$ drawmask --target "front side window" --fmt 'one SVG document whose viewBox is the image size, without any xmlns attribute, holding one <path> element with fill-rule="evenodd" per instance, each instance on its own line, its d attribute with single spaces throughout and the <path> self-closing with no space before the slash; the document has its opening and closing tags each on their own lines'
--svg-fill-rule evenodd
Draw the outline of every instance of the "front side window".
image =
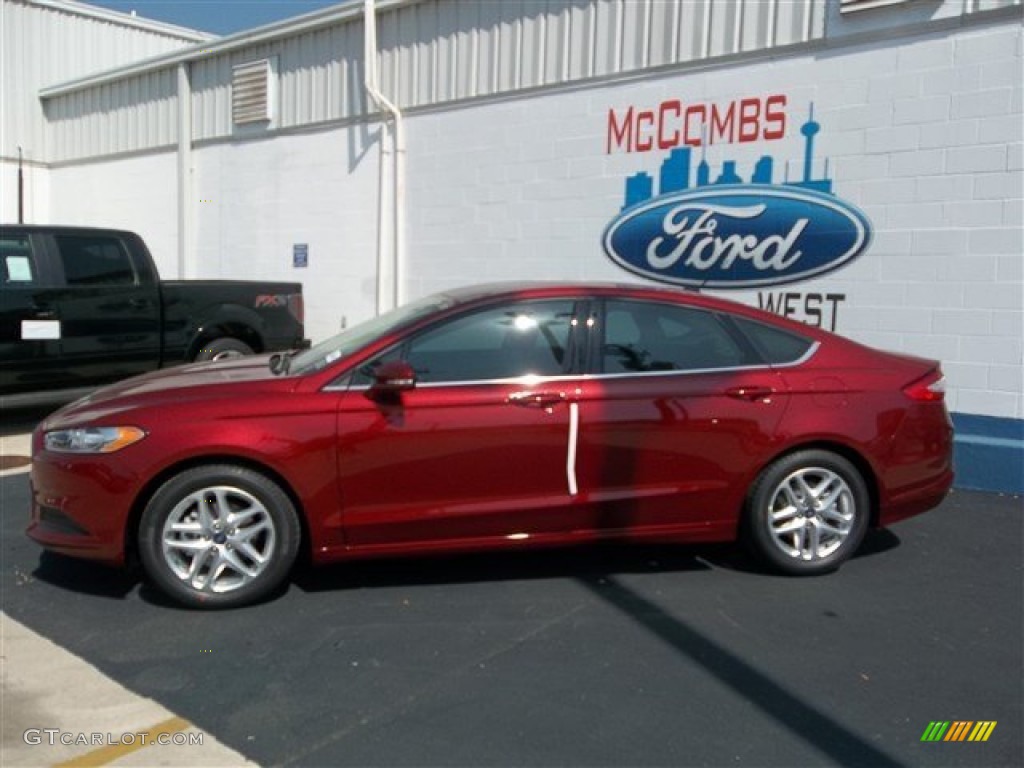
<svg viewBox="0 0 1024 768">
<path fill-rule="evenodd" d="M 120 239 L 108 236 L 76 235 L 57 235 L 55 238 L 67 285 L 72 286 L 89 286 L 132 285 L 136 283 L 135 271 L 129 255 Z"/>
<path fill-rule="evenodd" d="M 574 305 L 572 301 L 559 300 L 516 303 L 475 312 L 449 320 L 380 355 L 361 367 L 354 380 L 357 386 L 371 383 L 373 370 L 381 363 L 402 358 L 413 367 L 420 383 L 483 381 L 516 378 L 529 375 L 544 376 L 559 375 L 567 371 L 570 334 Z"/>
<path fill-rule="evenodd" d="M 712 312 L 655 302 L 610 300 L 606 303 L 604 324 L 599 357 L 599 373 L 631 373 L 717 369 L 747 365 L 754 362 Z"/>
</svg>

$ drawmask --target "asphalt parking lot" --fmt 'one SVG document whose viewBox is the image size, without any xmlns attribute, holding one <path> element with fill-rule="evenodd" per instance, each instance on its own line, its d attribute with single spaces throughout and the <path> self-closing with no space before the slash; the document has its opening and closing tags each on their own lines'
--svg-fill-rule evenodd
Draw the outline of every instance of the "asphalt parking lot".
<svg viewBox="0 0 1024 768">
<path fill-rule="evenodd" d="M 620 548 L 374 562 L 300 570 L 285 594 L 265 604 L 229 612 L 199 613 L 177 609 L 131 575 L 41 552 L 23 536 L 28 504 L 27 474 L 0 476 L 2 508 L 2 606 L 6 615 L 81 658 L 124 687 L 153 701 L 260 765 L 445 766 L 784 766 L 814 765 L 1017 766 L 1022 762 L 1022 664 L 1024 512 L 1020 498 L 956 491 L 938 510 L 871 535 L 860 556 L 827 578 L 795 579 L 765 575 L 736 548 L 721 546 Z M 933 721 L 996 721 L 986 742 L 922 742 L 922 734 Z M 5 695 L 5 718 L 21 704 Z"/>
</svg>

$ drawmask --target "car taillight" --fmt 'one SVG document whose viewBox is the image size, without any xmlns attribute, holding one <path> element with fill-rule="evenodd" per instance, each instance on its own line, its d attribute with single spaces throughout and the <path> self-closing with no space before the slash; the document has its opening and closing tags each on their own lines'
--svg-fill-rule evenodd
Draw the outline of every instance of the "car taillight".
<svg viewBox="0 0 1024 768">
<path fill-rule="evenodd" d="M 304 324 L 304 302 L 302 294 L 289 294 L 287 297 L 287 309 L 294 319 L 300 324 Z"/>
<path fill-rule="evenodd" d="M 903 388 L 903 392 L 912 400 L 920 402 L 930 402 L 943 401 L 946 389 L 944 375 L 938 370 L 934 370 L 923 377 L 909 384 Z"/>
</svg>

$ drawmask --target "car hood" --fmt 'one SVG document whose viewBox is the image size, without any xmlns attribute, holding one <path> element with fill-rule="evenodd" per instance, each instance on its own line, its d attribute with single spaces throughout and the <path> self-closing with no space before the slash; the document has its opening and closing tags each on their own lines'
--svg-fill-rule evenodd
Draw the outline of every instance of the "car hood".
<svg viewBox="0 0 1024 768">
<path fill-rule="evenodd" d="M 55 412 L 45 421 L 48 428 L 101 419 L 113 414 L 144 407 L 158 406 L 172 403 L 180 405 L 203 398 L 227 398 L 236 399 L 244 395 L 271 390 L 289 391 L 295 387 L 296 379 L 275 375 L 269 368 L 269 354 L 220 361 L 192 364 L 169 368 L 135 377 L 101 388 Z"/>
</svg>

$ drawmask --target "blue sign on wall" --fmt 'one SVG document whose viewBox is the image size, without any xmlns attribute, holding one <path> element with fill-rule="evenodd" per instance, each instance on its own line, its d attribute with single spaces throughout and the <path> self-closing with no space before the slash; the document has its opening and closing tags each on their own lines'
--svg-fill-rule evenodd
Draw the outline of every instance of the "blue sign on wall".
<svg viewBox="0 0 1024 768">
<path fill-rule="evenodd" d="M 659 195 L 653 196 L 653 179 L 644 172 L 626 180 L 624 210 L 606 227 L 602 240 L 606 254 L 624 269 L 657 281 L 692 287 L 744 289 L 789 283 L 825 274 L 846 265 L 864 252 L 872 240 L 870 222 L 858 208 L 834 196 L 826 165 L 823 177 L 813 178 L 813 141 L 821 126 L 813 120 L 813 116 L 800 127 L 805 140 L 803 178 L 773 184 L 774 158 L 765 154 L 755 164 L 748 183 L 738 174 L 735 161 L 725 160 L 715 180 L 705 156 L 696 167 L 695 184 L 691 186 L 692 149 L 688 146 L 674 148 L 661 167 Z"/>
<path fill-rule="evenodd" d="M 606 253 L 623 268 L 654 280 L 688 286 L 716 288 L 746 288 L 787 283 L 821 275 L 841 267 L 864 251 L 870 239 L 868 220 L 855 208 L 834 197 L 809 190 L 787 189 L 764 185 L 738 185 L 661 196 L 621 213 L 606 229 L 603 240 Z"/>
<path fill-rule="evenodd" d="M 308 267 L 308 244 L 293 244 L 293 268 L 304 268 Z"/>
</svg>

